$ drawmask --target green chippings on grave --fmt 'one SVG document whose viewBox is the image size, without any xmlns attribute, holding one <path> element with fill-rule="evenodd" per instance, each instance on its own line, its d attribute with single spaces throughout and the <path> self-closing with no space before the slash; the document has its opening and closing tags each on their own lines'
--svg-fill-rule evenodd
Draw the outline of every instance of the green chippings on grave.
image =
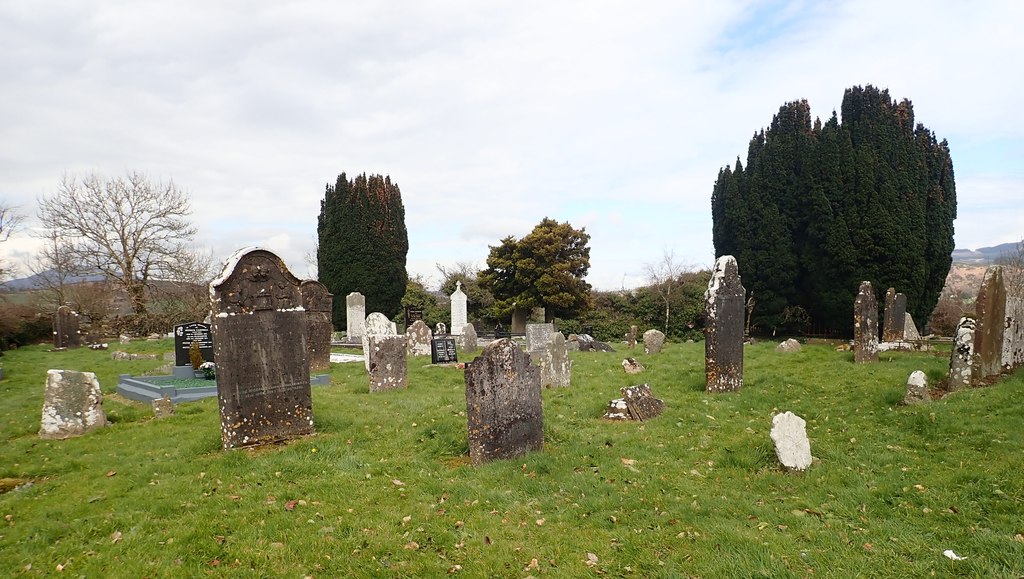
<svg viewBox="0 0 1024 579">
<path fill-rule="evenodd" d="M 146 375 L 163 360 L 111 361 L 108 352 L 81 349 L 53 353 L 49 344 L 5 352 L 0 409 L 0 575 L 142 576 L 393 576 L 706 577 L 745 576 L 1016 577 L 1024 573 L 1024 437 L 1024 375 L 1006 376 L 993 386 L 966 389 L 928 403 L 901 406 L 908 374 L 922 369 L 931 385 L 943 381 L 949 358 L 926 353 L 884 352 L 876 364 L 854 364 L 852 352 L 837 352 L 832 344 L 805 344 L 801 352 L 777 355 L 774 340 L 745 346 L 743 390 L 710 396 L 704 392 L 704 344 L 669 344 L 657 355 L 630 352 L 647 369 L 642 377 L 665 403 L 664 413 L 645 422 L 601 420 L 607 401 L 631 383 L 618 357 L 599 352 L 572 353 L 573 373 L 569 388 L 543 389 L 544 448 L 516 459 L 471 466 L 468 456 L 464 371 L 409 358 L 409 389 L 369 394 L 363 364 L 331 364 L 331 385 L 312 390 L 317 435 L 252 450 L 222 451 L 217 399 L 178 404 L 174 416 L 155 421 L 149 405 L 132 403 L 113 394 L 119 373 Z M 97 373 L 109 426 L 72 440 L 41 440 L 38 436 L 46 370 L 56 367 Z M 788 411 L 805 419 L 814 461 L 806 471 L 790 474 L 778 465 L 769 435 L 773 415 Z M 172 340 L 129 344 L 133 352 L 162 354 L 173 349 Z M 948 549 L 965 560 L 943 556 Z"/>
</svg>

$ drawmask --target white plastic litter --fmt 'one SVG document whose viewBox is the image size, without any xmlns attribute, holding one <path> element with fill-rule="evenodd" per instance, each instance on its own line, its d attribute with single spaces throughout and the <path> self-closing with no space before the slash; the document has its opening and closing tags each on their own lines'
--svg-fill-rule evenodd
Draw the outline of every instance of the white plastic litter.
<svg viewBox="0 0 1024 579">
<path fill-rule="evenodd" d="M 953 550 L 948 549 L 943 552 L 943 555 L 953 561 L 964 560 L 966 559 L 966 557 L 962 557 L 956 554 Z"/>
</svg>

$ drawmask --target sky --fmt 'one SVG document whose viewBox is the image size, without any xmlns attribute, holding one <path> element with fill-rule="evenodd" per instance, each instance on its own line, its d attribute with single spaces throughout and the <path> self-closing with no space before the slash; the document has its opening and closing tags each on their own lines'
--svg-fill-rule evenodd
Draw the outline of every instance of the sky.
<svg viewBox="0 0 1024 579">
<path fill-rule="evenodd" d="M 949 142 L 957 184 L 956 247 L 975 249 L 1024 238 L 1024 116 L 1021 112 L 1024 2 L 1008 1 L 644 1 L 270 1 L 0 0 L 0 200 L 29 216 L 24 230 L 0 245 L 0 256 L 18 266 L 37 250 L 32 234 L 38 197 L 53 194 L 64 175 L 145 173 L 154 181 L 170 180 L 190 195 L 196 247 L 222 261 L 238 248 L 257 245 L 278 253 L 299 277 L 315 277 L 316 222 L 324 190 L 341 172 L 389 175 L 401 190 L 409 235 L 408 270 L 436 286 L 440 280 L 436 265 L 485 267 L 488 250 L 506 236 L 522 237 L 545 217 L 584 228 L 591 237 L 590 284 L 601 290 L 628 288 L 647 283 L 647 268 L 670 254 L 679 265 L 696 268 L 714 264 L 709 197 L 719 169 L 744 156 L 750 139 L 785 103 L 806 98 L 814 116 L 826 119 L 840 106 L 845 88 L 870 85 L 888 89 L 893 100 L 911 99 L 917 120 Z"/>
</svg>

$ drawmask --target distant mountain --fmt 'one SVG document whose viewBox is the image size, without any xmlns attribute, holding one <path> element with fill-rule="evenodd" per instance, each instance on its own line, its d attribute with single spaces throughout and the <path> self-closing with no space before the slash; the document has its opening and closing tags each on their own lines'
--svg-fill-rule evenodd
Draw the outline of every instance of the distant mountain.
<svg viewBox="0 0 1024 579">
<path fill-rule="evenodd" d="M 43 272 L 43 273 L 8 281 L 0 284 L 0 291 L 26 291 L 40 288 L 45 285 L 41 282 L 49 272 Z M 71 284 L 100 281 L 104 279 L 102 275 L 94 275 L 90 276 L 70 276 L 64 280 L 66 284 Z"/>
<path fill-rule="evenodd" d="M 991 247 L 980 248 L 976 250 L 964 249 L 955 249 L 952 254 L 953 262 L 957 263 L 973 265 L 985 265 L 993 263 L 999 257 L 1005 255 L 1014 255 L 1017 251 L 1018 243 L 1014 242 L 1010 243 L 1006 243 Z"/>
</svg>

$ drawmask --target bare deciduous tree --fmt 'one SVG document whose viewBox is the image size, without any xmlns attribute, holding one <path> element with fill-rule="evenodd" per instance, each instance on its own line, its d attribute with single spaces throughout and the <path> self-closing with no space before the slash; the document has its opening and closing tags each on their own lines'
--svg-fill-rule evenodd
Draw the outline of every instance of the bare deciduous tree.
<svg viewBox="0 0 1024 579">
<path fill-rule="evenodd" d="M 44 312 L 52 312 L 69 302 L 68 289 L 75 276 L 79 275 L 80 269 L 71 253 L 69 246 L 55 230 L 45 230 L 37 236 L 43 239 L 44 243 L 36 254 L 26 261 L 26 266 L 35 279 L 35 288 L 39 290 L 37 306 Z"/>
<path fill-rule="evenodd" d="M 7 241 L 14 232 L 20 227 L 23 222 L 24 216 L 17 208 L 9 204 L 5 201 L 0 201 L 0 242 Z M 0 280 L 3 280 L 9 272 L 9 268 L 4 260 L 0 257 Z"/>
<path fill-rule="evenodd" d="M 662 300 L 664 305 L 664 333 L 668 336 L 671 310 L 671 299 L 673 292 L 679 284 L 680 275 L 686 271 L 686 267 L 676 261 L 674 251 L 663 248 L 663 254 L 661 260 L 652 264 L 646 264 L 645 268 L 648 279 L 652 287 Z"/>
<path fill-rule="evenodd" d="M 1024 240 L 1020 240 L 1012 252 L 1000 256 L 996 261 L 996 263 L 1003 266 L 1004 281 L 1008 295 L 1019 298 L 1024 298 Z"/>
<path fill-rule="evenodd" d="M 172 182 L 154 182 L 141 173 L 130 172 L 123 177 L 105 178 L 93 173 L 82 176 L 64 176 L 55 194 L 40 198 L 38 216 L 44 227 L 54 231 L 68 242 L 71 253 L 79 264 L 92 271 L 98 272 L 124 289 L 135 313 L 145 313 L 147 305 L 147 290 L 154 280 L 169 278 L 193 257 L 190 246 L 197 229 L 188 219 L 191 209 L 188 195 Z"/>
</svg>

